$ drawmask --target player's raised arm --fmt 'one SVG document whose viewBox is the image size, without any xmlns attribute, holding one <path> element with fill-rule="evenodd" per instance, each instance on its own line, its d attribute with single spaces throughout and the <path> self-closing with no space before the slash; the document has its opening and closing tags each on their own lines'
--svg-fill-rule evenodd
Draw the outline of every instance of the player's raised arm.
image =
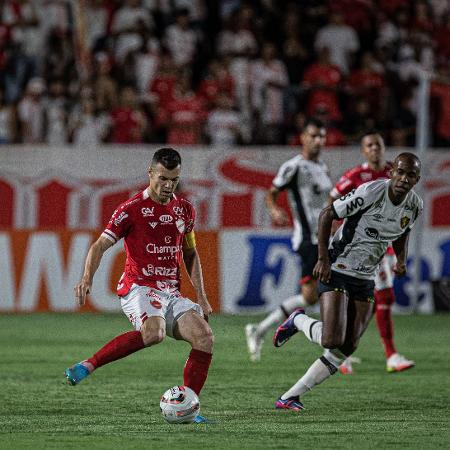
<svg viewBox="0 0 450 450">
<path fill-rule="evenodd" d="M 78 284 L 74 287 L 75 295 L 80 306 L 84 305 L 86 299 L 86 295 L 90 292 L 94 275 L 98 268 L 104 252 L 113 245 L 112 241 L 101 235 L 93 245 L 90 248 L 86 258 L 83 276 Z"/>
<path fill-rule="evenodd" d="M 187 272 L 190 278 L 196 292 L 197 300 L 198 303 L 202 308 L 206 319 L 212 313 L 212 309 L 208 301 L 204 285 L 203 275 L 200 258 L 196 248 L 195 235 L 193 230 L 185 235 L 183 246 L 183 258 Z"/>
</svg>

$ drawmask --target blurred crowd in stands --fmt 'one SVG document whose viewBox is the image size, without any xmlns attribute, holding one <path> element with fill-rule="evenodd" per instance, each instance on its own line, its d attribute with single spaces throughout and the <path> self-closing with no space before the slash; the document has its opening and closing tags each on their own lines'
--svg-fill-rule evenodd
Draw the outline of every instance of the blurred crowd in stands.
<svg viewBox="0 0 450 450">
<path fill-rule="evenodd" d="M 236 145 L 258 145 L 299 144 L 299 132 L 307 116 L 318 116 L 329 128 L 327 145 L 336 146 L 356 143 L 364 130 L 378 128 L 391 146 L 414 146 L 420 71 L 431 71 L 431 145 L 450 148 L 450 5 L 448 0 L 248 0 L 123 0 L 0 0 L 0 143 L 95 145 L 101 142 L 124 144 L 146 143 Z"/>
</svg>

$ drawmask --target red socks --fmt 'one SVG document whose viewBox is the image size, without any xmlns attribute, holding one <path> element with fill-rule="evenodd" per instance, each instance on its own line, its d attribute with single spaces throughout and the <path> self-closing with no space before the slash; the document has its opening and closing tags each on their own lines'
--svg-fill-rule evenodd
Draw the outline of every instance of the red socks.
<svg viewBox="0 0 450 450">
<path fill-rule="evenodd" d="M 207 378 L 208 372 L 212 357 L 212 354 L 200 350 L 192 349 L 186 362 L 184 370 L 184 382 L 183 384 L 189 387 L 198 395 L 200 392 Z"/>
<path fill-rule="evenodd" d="M 138 331 L 130 331 L 116 337 L 109 342 L 90 358 L 86 360 L 86 361 L 94 366 L 94 369 L 127 356 L 135 352 L 144 348 L 144 344 L 141 333 Z"/>
<path fill-rule="evenodd" d="M 376 321 L 380 336 L 385 350 L 386 358 L 389 358 L 392 354 L 397 353 L 393 339 L 393 324 L 391 310 L 391 306 L 395 301 L 394 291 L 391 287 L 380 291 L 375 291 L 376 309 L 375 308 L 376 317 Z"/>
<path fill-rule="evenodd" d="M 109 363 L 127 356 L 135 352 L 144 348 L 144 343 L 140 331 L 130 331 L 114 338 L 91 357 L 85 361 L 95 369 Z M 212 357 L 212 354 L 200 350 L 192 349 L 186 362 L 184 370 L 184 384 L 199 394 L 206 380 Z"/>
</svg>

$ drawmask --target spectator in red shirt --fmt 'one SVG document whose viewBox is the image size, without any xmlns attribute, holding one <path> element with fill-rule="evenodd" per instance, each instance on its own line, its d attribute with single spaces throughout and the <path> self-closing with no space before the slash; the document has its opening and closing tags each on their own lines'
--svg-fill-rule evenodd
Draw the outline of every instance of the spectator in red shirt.
<svg viewBox="0 0 450 450">
<path fill-rule="evenodd" d="M 431 85 L 430 93 L 437 101 L 437 110 L 435 127 L 436 137 L 436 145 L 446 147 L 450 147 L 450 63 L 447 61 L 442 62 L 438 69 L 438 75 Z"/>
<path fill-rule="evenodd" d="M 150 93 L 152 96 L 155 103 L 162 105 L 172 100 L 173 96 L 173 92 L 176 80 L 176 69 L 172 58 L 169 53 L 162 53 L 160 56 L 159 66 L 149 88 Z"/>
<path fill-rule="evenodd" d="M 325 47 L 320 50 L 317 62 L 308 67 L 305 72 L 302 84 L 303 88 L 309 90 L 309 96 L 307 104 L 307 115 L 313 115 L 318 107 L 324 107 L 328 109 L 331 120 L 338 121 L 342 118 L 337 95 L 338 88 L 342 80 L 342 75 L 338 67 L 330 63 L 330 50 Z"/>
<path fill-rule="evenodd" d="M 351 72 L 346 84 L 347 92 L 353 97 L 365 97 L 369 102 L 373 112 L 376 114 L 379 112 L 380 104 L 384 97 L 383 93 L 385 89 L 385 79 L 383 74 L 378 70 L 382 67 L 377 67 L 377 63 L 372 53 L 370 52 L 366 52 L 362 55 L 361 60 L 360 67 Z"/>
<path fill-rule="evenodd" d="M 208 109 L 211 109 L 216 103 L 219 94 L 223 94 L 228 96 L 232 101 L 234 98 L 234 81 L 230 73 L 226 64 L 217 59 L 212 59 L 208 65 L 208 71 L 207 75 L 200 83 L 198 90 L 199 95 L 203 97 L 207 103 Z"/>
<path fill-rule="evenodd" d="M 186 70 L 181 73 L 175 85 L 173 97 L 166 105 L 161 105 L 161 110 L 160 112 L 167 127 L 167 143 L 174 145 L 189 145 L 200 144 L 202 141 L 202 128 L 208 114 L 203 98 L 192 89 L 191 73 Z"/>
<path fill-rule="evenodd" d="M 437 50 L 436 52 L 438 57 L 450 59 L 450 12 L 448 12 L 445 17 L 441 26 L 437 28 L 436 32 L 434 34 L 434 39 L 436 42 Z"/>
<path fill-rule="evenodd" d="M 427 1 L 422 0 L 418 0 L 414 2 L 413 9 L 413 14 L 412 27 L 421 31 L 428 32 L 432 32 L 434 28 L 432 17 L 432 11 L 431 7 Z"/>
<path fill-rule="evenodd" d="M 143 142 L 143 135 L 147 122 L 146 118 L 138 103 L 135 88 L 128 86 L 121 90 L 120 95 L 120 102 L 118 106 L 111 111 L 112 132 L 111 141 L 112 143 L 121 144 L 135 144 Z"/>
</svg>

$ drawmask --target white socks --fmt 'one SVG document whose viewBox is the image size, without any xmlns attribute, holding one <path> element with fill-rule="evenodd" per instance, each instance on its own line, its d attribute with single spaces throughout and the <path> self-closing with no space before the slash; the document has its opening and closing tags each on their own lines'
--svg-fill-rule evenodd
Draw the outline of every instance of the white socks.
<svg viewBox="0 0 450 450">
<path fill-rule="evenodd" d="M 297 396 L 301 396 L 310 390 L 315 386 L 321 383 L 337 371 L 340 364 L 344 361 L 345 357 L 339 350 L 335 349 L 331 350 L 325 349 L 323 356 L 315 361 L 310 367 L 301 379 L 300 379 L 288 390 L 280 397 L 284 400 L 290 397 Z"/>
<path fill-rule="evenodd" d="M 302 331 L 305 335 L 310 341 L 315 343 L 321 345 L 322 332 L 323 324 L 322 322 L 316 319 L 310 317 L 305 314 L 299 314 L 294 318 L 294 323 L 298 330 Z"/>
<path fill-rule="evenodd" d="M 300 294 L 288 298 L 282 302 L 282 304 L 273 311 L 257 325 L 257 333 L 259 337 L 263 337 L 272 326 L 276 324 L 278 325 L 297 308 L 301 306 L 305 306 L 306 304 L 302 295 Z"/>
</svg>

